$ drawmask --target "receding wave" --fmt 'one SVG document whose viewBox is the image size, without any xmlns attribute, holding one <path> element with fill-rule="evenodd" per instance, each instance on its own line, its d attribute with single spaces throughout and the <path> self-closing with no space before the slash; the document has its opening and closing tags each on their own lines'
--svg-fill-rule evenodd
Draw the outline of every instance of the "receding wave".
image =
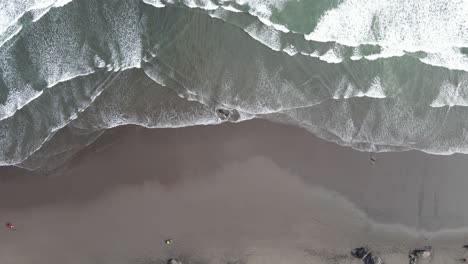
<svg viewBox="0 0 468 264">
<path fill-rule="evenodd" d="M 2 0 L 0 11 L 4 15 L 0 23 L 0 165 L 15 165 L 31 169 L 52 168 L 61 164 L 98 137 L 108 128 L 126 124 L 134 124 L 154 128 L 215 124 L 261 118 L 298 125 L 327 140 L 365 151 L 399 151 L 415 149 L 435 154 L 467 153 L 468 105 L 468 60 L 466 47 L 467 11 L 465 2 L 438 1 L 425 6 L 399 1 L 370 2 L 353 0 L 333 1 L 169 1 L 150 0 L 116 1 L 77 0 L 12 3 Z M 398 13 L 401 24 L 392 23 L 389 19 L 391 13 Z M 438 20 L 445 28 L 443 33 L 437 25 Z M 351 15 L 361 18 L 350 22 Z M 435 12 L 444 7 L 446 12 Z"/>
</svg>

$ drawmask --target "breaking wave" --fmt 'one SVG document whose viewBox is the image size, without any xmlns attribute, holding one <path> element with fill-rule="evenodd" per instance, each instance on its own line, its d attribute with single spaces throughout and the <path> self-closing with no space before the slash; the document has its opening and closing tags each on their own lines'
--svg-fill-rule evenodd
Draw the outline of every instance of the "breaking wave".
<svg viewBox="0 0 468 264">
<path fill-rule="evenodd" d="M 0 165 L 14 165 L 30 169 L 53 168 L 61 164 L 99 137 L 106 129 L 125 124 L 135 124 L 152 128 L 215 124 L 262 118 L 301 126 L 324 139 L 365 151 L 399 151 L 415 149 L 435 154 L 467 153 L 468 107 L 468 1 L 431 1 L 425 4 L 396 0 L 377 1 L 349 0 L 292 1 L 284 0 L 203 0 L 198 1 L 154 0 L 109 1 L 87 0 L 12 1 L 0 0 Z"/>
</svg>

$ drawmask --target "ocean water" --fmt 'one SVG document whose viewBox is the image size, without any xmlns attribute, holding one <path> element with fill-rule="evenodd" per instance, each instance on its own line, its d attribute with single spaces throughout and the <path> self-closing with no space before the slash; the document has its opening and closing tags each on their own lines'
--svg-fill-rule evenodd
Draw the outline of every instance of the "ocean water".
<svg viewBox="0 0 468 264">
<path fill-rule="evenodd" d="M 320 138 L 363 151 L 402 151 L 414 149 L 434 154 L 468 153 L 468 0 L 431 0 L 426 2 L 394 0 L 74 0 L 0 0 L 0 165 L 13 165 L 29 169 L 49 169 L 58 166 L 98 138 L 107 129 L 129 123 L 154 128 L 208 125 L 262 118 L 303 127 Z"/>
</svg>

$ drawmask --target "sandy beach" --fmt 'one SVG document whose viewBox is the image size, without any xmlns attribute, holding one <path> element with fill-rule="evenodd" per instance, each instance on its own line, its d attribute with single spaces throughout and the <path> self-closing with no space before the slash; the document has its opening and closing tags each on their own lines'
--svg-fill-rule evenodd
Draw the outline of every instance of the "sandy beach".
<svg viewBox="0 0 468 264">
<path fill-rule="evenodd" d="M 0 228 L 0 264 L 117 263 L 163 263 L 168 257 L 178 257 L 189 263 L 363 263 L 349 256 L 350 249 L 366 244 L 388 264 L 407 263 L 409 250 L 431 244 L 434 248 L 432 263 L 455 263 L 467 253 L 460 247 L 468 241 L 468 194 L 465 187 L 468 183 L 468 155 L 435 156 L 413 151 L 401 153 L 382 153 L 374 155 L 376 162 L 370 162 L 370 154 L 339 146 L 318 139 L 303 129 L 264 121 L 253 120 L 245 123 L 172 129 L 147 129 L 131 126 L 112 129 L 64 167 L 52 173 L 33 173 L 13 168 L 0 168 L 0 221 L 15 223 L 17 231 Z M 171 237 L 175 242 L 169 246 L 163 242 Z"/>
<path fill-rule="evenodd" d="M 445 264 L 468 263 L 468 0 L 399 1 L 335 0 L 0 0 L 0 264 Z"/>
</svg>

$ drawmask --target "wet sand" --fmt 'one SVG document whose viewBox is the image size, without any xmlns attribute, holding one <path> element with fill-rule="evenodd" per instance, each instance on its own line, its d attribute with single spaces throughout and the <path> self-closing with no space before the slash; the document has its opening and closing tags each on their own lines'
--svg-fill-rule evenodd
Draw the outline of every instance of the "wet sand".
<svg viewBox="0 0 468 264">
<path fill-rule="evenodd" d="M 65 167 L 53 173 L 28 173 L 14 168 L 1 168 L 0 173 L 0 222 L 13 221 L 19 230 L 12 232 L 5 227 L 0 229 L 0 263 L 14 264 L 97 263 L 155 263 L 169 257 L 178 256 L 197 263 L 330 263 L 362 263 L 349 257 L 349 251 L 356 246 L 368 245 L 388 263 L 408 263 L 407 254 L 410 249 L 430 244 L 434 246 L 433 263 L 454 263 L 466 253 L 460 248 L 468 239 L 468 193 L 468 155 L 434 156 L 415 151 L 376 154 L 376 164 L 369 162 L 370 155 L 320 140 L 302 129 L 263 121 L 252 121 L 244 123 L 174 129 L 151 130 L 130 126 L 113 129 Z M 165 238 L 174 238 L 174 245 L 164 245 Z"/>
</svg>

